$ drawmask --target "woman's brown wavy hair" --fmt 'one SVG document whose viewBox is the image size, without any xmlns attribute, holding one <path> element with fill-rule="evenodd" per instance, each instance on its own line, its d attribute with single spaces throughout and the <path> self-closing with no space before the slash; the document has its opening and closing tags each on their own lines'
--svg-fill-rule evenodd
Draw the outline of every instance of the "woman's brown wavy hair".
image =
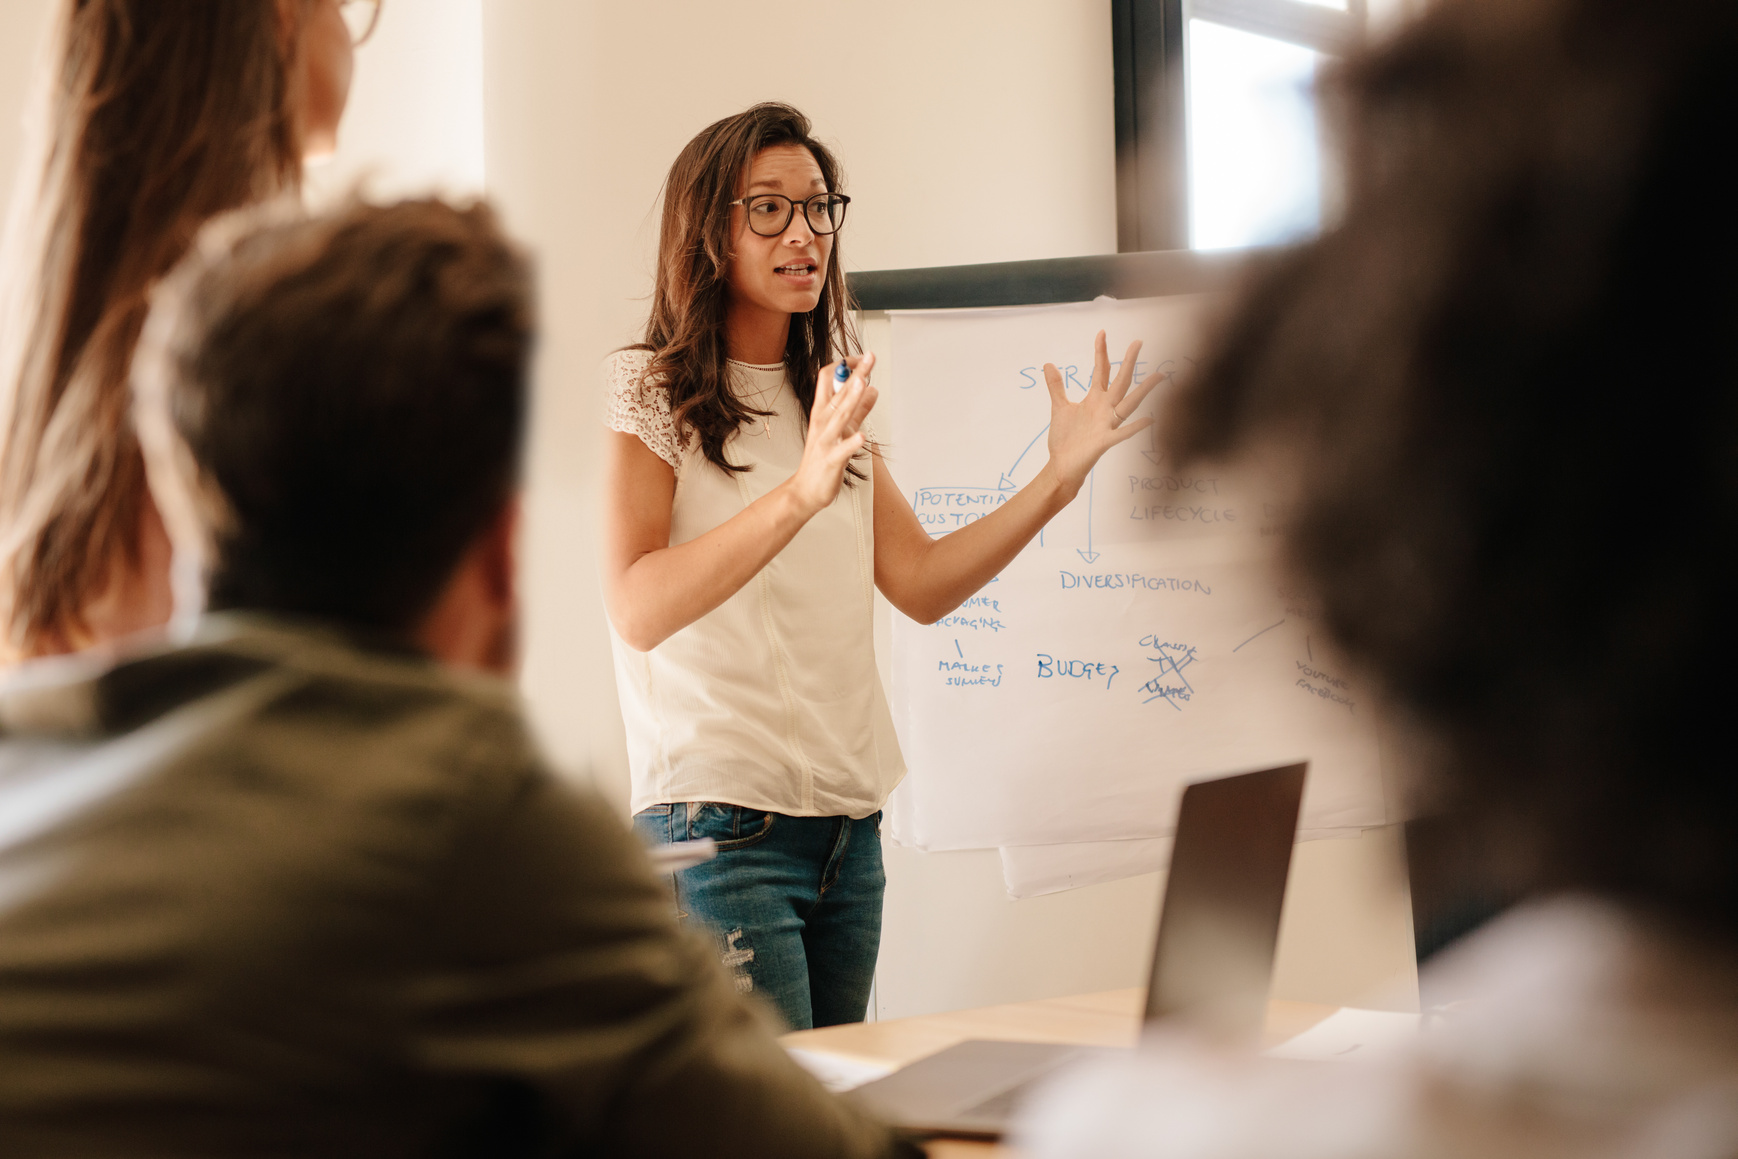
<svg viewBox="0 0 1738 1159">
<path fill-rule="evenodd" d="M 129 417 L 128 371 L 152 285 L 179 260 L 202 224 L 216 214 L 298 187 L 302 171 L 290 56 L 299 37 L 285 37 L 277 0 L 61 0 L 32 113 L 33 152 L 21 175 L 0 272 L 0 547 L 0 650 L 35 655 L 89 643 L 85 612 L 93 598 L 140 566 L 140 529 L 148 498 L 140 453 Z"/>
<path fill-rule="evenodd" d="M 812 136 L 809 118 L 789 105 L 767 102 L 713 123 L 689 142 L 672 165 L 665 186 L 656 284 L 644 341 L 634 348 L 652 351 L 646 379 L 665 384 L 679 433 L 695 432 L 707 461 L 730 474 L 749 469 L 726 459 L 725 445 L 742 424 L 767 413 L 745 405 L 731 389 L 726 364 L 727 271 L 731 255 L 732 201 L 740 197 L 750 163 L 762 149 L 783 145 L 803 146 L 814 157 L 829 192 L 841 189 L 842 171 L 832 152 Z M 836 233 L 821 298 L 815 310 L 793 319 L 783 360 L 806 419 L 812 405 L 817 375 L 836 356 L 859 351 L 859 343 L 850 321 L 850 303 Z M 860 468 L 850 467 L 852 478 L 864 478 Z"/>
</svg>

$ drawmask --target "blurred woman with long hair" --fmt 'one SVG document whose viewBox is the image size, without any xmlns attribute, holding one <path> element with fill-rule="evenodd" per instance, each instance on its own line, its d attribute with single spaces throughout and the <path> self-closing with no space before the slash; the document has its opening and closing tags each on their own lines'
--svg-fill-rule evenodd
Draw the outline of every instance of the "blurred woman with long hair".
<svg viewBox="0 0 1738 1159">
<path fill-rule="evenodd" d="M 1244 1057 L 1161 1027 L 1138 1051 L 1099 1061 L 1039 1098 L 1018 1152 L 1044 1159 L 1691 1159 L 1738 1155 L 1738 796 L 1728 714 L 1738 696 L 1738 549 L 1738 218 L 1714 154 L 1738 122 L 1738 7 L 1725 0 L 1437 0 L 1397 35 L 1353 56 L 1335 81 L 1349 189 L 1340 225 L 1272 262 L 1244 291 L 1201 374 L 1175 392 L 1163 423 L 1168 462 L 1252 472 L 1288 496 L 1279 546 L 1290 584 L 1318 602 L 1320 630 L 1384 700 L 1415 805 L 1480 856 L 1476 865 L 1414 846 L 1413 864 L 1514 903 L 1429 962 L 1424 986 L 1450 996 L 1410 1044 L 1347 1050 L 1328 1066 Z"/>
<path fill-rule="evenodd" d="M 221 212 L 299 190 L 304 156 L 332 151 L 351 80 L 352 47 L 372 29 L 381 0 L 61 0 L 32 113 L 31 138 L 0 261 L 0 625 L 0 656 L 14 659 L 79 649 L 162 624 L 171 612 L 167 540 L 147 487 L 129 415 L 128 370 L 152 285 L 180 259 L 201 225 Z"/>
<path fill-rule="evenodd" d="M 872 651 L 874 590 L 916 621 L 935 622 L 989 582 L 1077 492 L 1102 453 L 1148 424 L 1126 422 L 1155 380 L 1130 390 L 1134 350 L 1113 379 L 1101 333 L 1093 386 L 1081 403 L 1069 403 L 1055 367 L 1045 367 L 1052 403 L 1048 462 L 1035 480 L 986 517 L 932 541 L 891 477 L 865 421 L 874 404 L 873 356 L 857 357 L 837 239 L 848 203 L 838 162 L 795 108 L 770 102 L 712 124 L 682 150 L 666 183 L 657 280 L 644 343 L 612 357 L 603 567 L 632 772 L 636 826 L 653 842 L 713 838 L 720 856 L 677 875 L 679 909 L 713 927 L 739 987 L 765 994 L 796 1028 L 862 1019 L 878 952 L 884 876 L 878 832 L 881 805 L 905 772 Z"/>
</svg>

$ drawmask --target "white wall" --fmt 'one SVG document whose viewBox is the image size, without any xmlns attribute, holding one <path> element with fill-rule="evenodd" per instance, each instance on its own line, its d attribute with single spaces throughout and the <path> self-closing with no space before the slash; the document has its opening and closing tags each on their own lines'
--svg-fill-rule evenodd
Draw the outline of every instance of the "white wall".
<svg viewBox="0 0 1738 1159">
<path fill-rule="evenodd" d="M 1098 253 L 1114 249 L 1113 152 L 1107 0 L 827 0 L 780 10 L 777 32 L 755 32 L 743 7 L 709 0 L 393 0 L 361 58 L 338 157 L 309 177 L 319 199 L 368 174 L 377 193 L 486 187 L 538 258 L 543 308 L 525 570 L 529 605 L 524 683 L 542 733 L 562 767 L 590 773 L 616 800 L 625 800 L 626 764 L 595 566 L 600 358 L 637 335 L 649 293 L 659 184 L 680 146 L 702 126 L 759 99 L 786 99 L 805 109 L 842 156 L 855 202 L 842 252 L 850 268 L 887 268 Z M 1139 983 L 1161 884 L 1153 876 L 1014 903 L 1005 898 L 994 852 L 934 854 L 888 847 L 889 897 L 878 1001 L 885 1016 Z M 1276 991 L 1288 997 L 1404 1006 L 1410 1000 L 1410 937 L 1391 833 L 1299 847 L 1282 936 Z M 0 180 L 15 162 L 28 56 L 51 0 L 0 0 Z"/>
<path fill-rule="evenodd" d="M 0 0 L 0 198 L 7 197 L 13 192 L 24 143 L 23 117 L 37 62 L 39 44 L 45 35 L 54 0 Z"/>
<path fill-rule="evenodd" d="M 357 50 L 356 70 L 335 156 L 308 168 L 308 199 L 317 205 L 346 194 L 359 185 L 371 197 L 386 198 L 438 190 L 452 195 L 481 194 L 485 185 L 482 38 L 484 0 L 399 0 L 385 4 L 379 25 L 366 44 Z"/>
</svg>

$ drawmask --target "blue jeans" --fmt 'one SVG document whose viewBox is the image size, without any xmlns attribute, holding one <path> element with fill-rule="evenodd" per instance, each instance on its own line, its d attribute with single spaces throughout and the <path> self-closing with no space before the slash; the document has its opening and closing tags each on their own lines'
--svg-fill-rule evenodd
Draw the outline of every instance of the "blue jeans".
<svg viewBox="0 0 1738 1159">
<path fill-rule="evenodd" d="M 858 821 L 847 817 L 797 817 L 711 802 L 656 805 L 634 815 L 635 829 L 651 844 L 708 837 L 718 842 L 718 858 L 674 875 L 678 917 L 705 922 L 717 936 L 724 965 L 731 969 L 739 991 L 758 993 L 775 1004 L 793 1030 L 863 1020 L 878 954 L 885 878 L 879 834 L 880 813 Z"/>
</svg>

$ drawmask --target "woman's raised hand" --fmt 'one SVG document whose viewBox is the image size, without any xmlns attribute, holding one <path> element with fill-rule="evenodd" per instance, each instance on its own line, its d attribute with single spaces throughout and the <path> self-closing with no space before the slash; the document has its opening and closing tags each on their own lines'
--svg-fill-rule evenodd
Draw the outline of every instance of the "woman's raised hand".
<svg viewBox="0 0 1738 1159">
<path fill-rule="evenodd" d="M 807 518 L 830 505 L 838 493 L 849 461 L 866 445 L 861 426 L 878 399 L 878 393 L 868 380 L 876 358 L 872 354 L 847 358 L 846 363 L 853 371 L 841 390 L 834 391 L 836 363 L 823 367 L 818 377 L 802 457 L 797 470 L 786 483 Z"/>
<path fill-rule="evenodd" d="M 1101 331 L 1096 335 L 1094 372 L 1086 396 L 1077 404 L 1067 399 L 1062 376 L 1052 363 L 1043 368 L 1053 407 L 1047 440 L 1051 469 L 1068 495 L 1076 493 L 1104 452 L 1152 425 L 1152 417 L 1129 418 L 1164 376 L 1156 372 L 1130 390 L 1141 342 L 1131 343 L 1115 377 L 1111 378 L 1105 333 Z"/>
</svg>

